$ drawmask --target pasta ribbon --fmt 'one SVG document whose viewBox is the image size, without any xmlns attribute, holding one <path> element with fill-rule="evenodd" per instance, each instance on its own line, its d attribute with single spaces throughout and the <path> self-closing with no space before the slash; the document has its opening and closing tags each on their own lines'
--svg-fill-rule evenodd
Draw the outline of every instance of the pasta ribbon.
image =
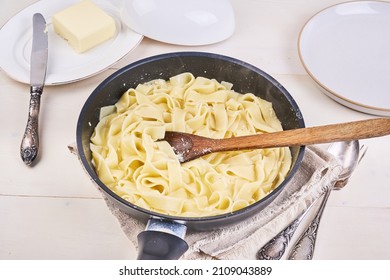
<svg viewBox="0 0 390 280">
<path fill-rule="evenodd" d="M 289 148 L 262 149 L 254 150 L 213 153 L 183 164 L 180 163 L 171 146 L 166 141 L 155 141 L 164 137 L 166 131 L 180 131 L 215 138 L 237 137 L 242 135 L 268 133 L 282 130 L 281 122 L 277 119 L 271 103 L 251 93 L 236 93 L 231 83 L 203 77 L 196 77 L 190 73 L 182 73 L 167 80 L 157 79 L 126 90 L 115 105 L 102 108 L 101 118 L 92 135 L 90 145 L 95 169 L 100 180 L 119 196 L 133 204 L 152 211 L 174 216 L 191 217 L 213 216 L 233 212 L 254 203 L 273 191 L 284 179 L 291 167 L 291 154 Z"/>
</svg>

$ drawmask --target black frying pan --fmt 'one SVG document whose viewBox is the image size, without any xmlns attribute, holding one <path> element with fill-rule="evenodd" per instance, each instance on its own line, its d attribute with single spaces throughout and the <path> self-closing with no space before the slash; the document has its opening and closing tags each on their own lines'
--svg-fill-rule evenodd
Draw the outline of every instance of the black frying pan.
<svg viewBox="0 0 390 280">
<path fill-rule="evenodd" d="M 304 127 L 304 122 L 300 111 L 296 103 L 286 89 L 270 76 L 261 70 L 251 65 L 236 59 L 216 54 L 196 52 L 180 52 L 154 56 L 136 62 L 124 67 L 107 78 L 94 90 L 85 103 L 80 114 L 77 125 L 77 147 L 82 163 L 89 175 L 100 188 L 114 204 L 127 213 L 147 223 L 146 230 L 138 234 L 139 248 L 138 259 L 177 259 L 189 248 L 184 240 L 186 229 L 205 231 L 228 226 L 239 222 L 259 212 L 272 202 L 296 172 L 303 157 L 304 147 L 291 147 L 293 162 L 290 172 L 283 183 L 267 196 L 256 203 L 234 212 L 218 216 L 185 218 L 166 215 L 140 208 L 123 199 L 114 193 L 98 179 L 91 161 L 90 138 L 98 121 L 101 107 L 115 104 L 122 94 L 129 88 L 154 79 L 167 79 L 175 75 L 185 72 L 190 72 L 195 76 L 201 76 L 219 81 L 226 81 L 232 83 L 234 91 L 244 93 L 251 92 L 266 100 L 272 102 L 274 109 L 285 130 Z"/>
</svg>

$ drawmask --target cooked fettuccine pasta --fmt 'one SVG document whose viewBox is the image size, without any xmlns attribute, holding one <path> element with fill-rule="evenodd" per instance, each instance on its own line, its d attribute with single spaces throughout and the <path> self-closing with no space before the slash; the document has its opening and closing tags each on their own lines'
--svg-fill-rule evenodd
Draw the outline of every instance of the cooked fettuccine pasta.
<svg viewBox="0 0 390 280">
<path fill-rule="evenodd" d="M 277 118 L 271 104 L 251 93 L 241 94 L 234 91 L 231 84 L 201 77 L 195 77 L 190 73 L 183 73 L 166 80 L 159 79 L 139 85 L 126 91 L 115 105 L 102 110 L 100 119 L 91 138 L 91 149 L 96 172 L 101 181 L 119 196 L 137 206 L 157 212 L 175 216 L 195 217 L 216 215 L 231 212 L 247 206 L 263 198 L 283 181 L 291 166 L 291 154 L 288 148 L 263 149 L 243 151 L 213 153 L 181 165 L 168 142 L 155 140 L 164 138 L 165 131 L 178 131 L 216 138 L 234 137 L 251 134 L 272 132 L 282 130 L 280 122 Z"/>
</svg>

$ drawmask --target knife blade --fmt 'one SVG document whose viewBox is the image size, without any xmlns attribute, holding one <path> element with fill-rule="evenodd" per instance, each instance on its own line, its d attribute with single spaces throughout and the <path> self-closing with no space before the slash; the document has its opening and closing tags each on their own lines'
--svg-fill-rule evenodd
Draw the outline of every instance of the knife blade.
<svg viewBox="0 0 390 280">
<path fill-rule="evenodd" d="M 20 147 L 20 153 L 24 164 L 31 165 L 37 156 L 39 148 L 39 139 L 38 126 L 40 105 L 40 101 L 43 90 L 46 75 L 48 56 L 48 36 L 46 28 L 46 22 L 42 14 L 38 13 L 33 15 L 33 28 L 32 47 L 30 65 L 30 99 L 28 117 L 27 123 Z"/>
</svg>

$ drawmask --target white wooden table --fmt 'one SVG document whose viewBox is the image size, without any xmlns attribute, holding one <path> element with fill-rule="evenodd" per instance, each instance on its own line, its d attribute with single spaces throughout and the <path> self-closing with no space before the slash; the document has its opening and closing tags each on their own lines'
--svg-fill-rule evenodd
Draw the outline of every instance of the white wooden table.
<svg viewBox="0 0 390 280">
<path fill-rule="evenodd" d="M 40 119 L 41 133 L 41 157 L 38 164 L 31 168 L 22 163 L 19 153 L 19 145 L 26 123 L 29 98 L 29 86 L 12 80 L 2 69 L 0 75 L 0 252 L 0 259 L 135 259 L 135 250 L 122 232 L 118 223 L 108 210 L 99 192 L 92 186 L 77 159 L 67 149 L 68 144 L 75 142 L 76 123 L 80 111 L 87 97 L 100 82 L 119 68 L 142 58 L 166 52 L 181 51 L 203 51 L 219 53 L 240 59 L 259 67 L 273 76 L 290 92 L 301 108 L 307 126 L 365 119 L 371 116 L 343 107 L 323 94 L 305 72 L 299 60 L 297 49 L 297 38 L 302 27 L 311 16 L 324 8 L 343 1 L 333 0 L 306 1 L 302 0 L 232 0 L 236 16 L 236 29 L 234 35 L 226 41 L 213 45 L 198 47 L 187 47 L 164 44 L 145 38 L 138 47 L 109 69 L 91 78 L 67 85 L 46 87 L 43 94 Z M 390 137 L 361 141 L 369 150 L 347 187 L 341 191 L 332 193 L 322 221 L 314 259 L 390 259 L 390 167 Z M 1 26 L 20 10 L 36 1 L 32 0 L 1 1 L 0 18 Z"/>
</svg>

